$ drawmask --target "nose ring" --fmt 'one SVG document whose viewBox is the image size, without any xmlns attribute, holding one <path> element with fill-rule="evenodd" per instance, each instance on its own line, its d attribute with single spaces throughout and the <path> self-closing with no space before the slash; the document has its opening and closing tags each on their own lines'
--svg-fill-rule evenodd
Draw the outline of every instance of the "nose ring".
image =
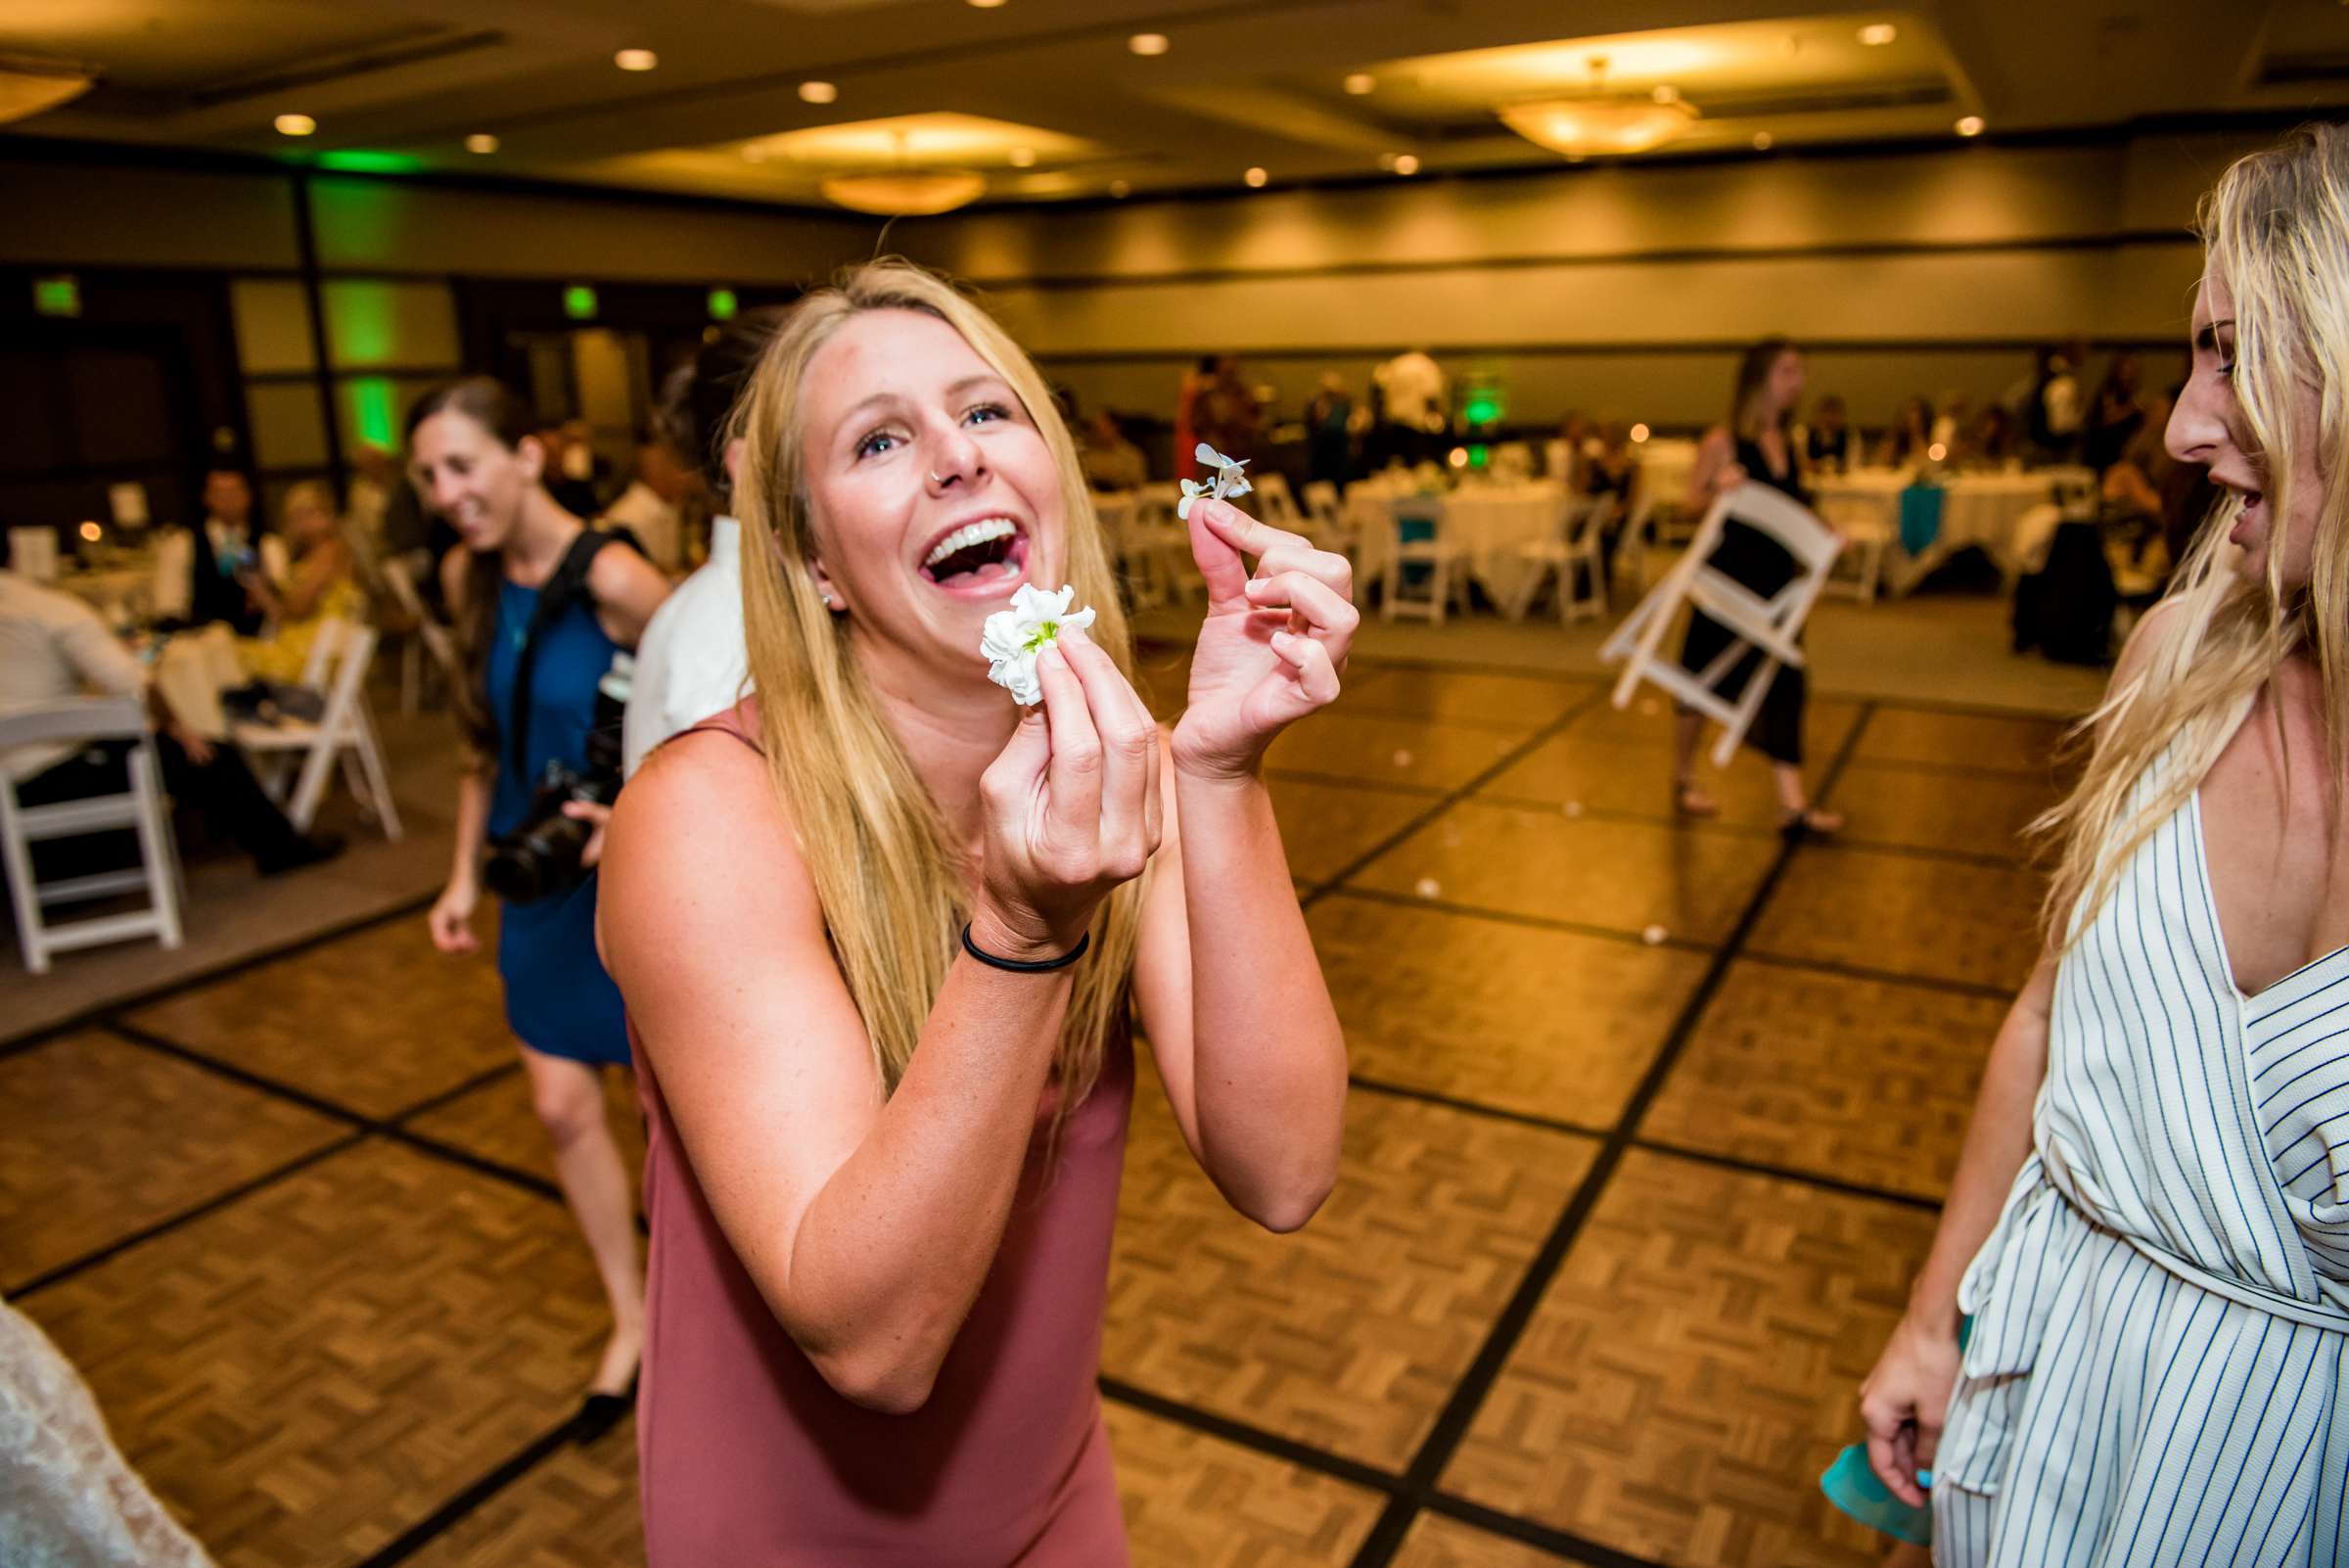
<svg viewBox="0 0 2349 1568">
<path fill-rule="evenodd" d="M 944 483 L 934 471 L 928 473 L 929 482 L 934 485 L 939 485 Z"/>
</svg>

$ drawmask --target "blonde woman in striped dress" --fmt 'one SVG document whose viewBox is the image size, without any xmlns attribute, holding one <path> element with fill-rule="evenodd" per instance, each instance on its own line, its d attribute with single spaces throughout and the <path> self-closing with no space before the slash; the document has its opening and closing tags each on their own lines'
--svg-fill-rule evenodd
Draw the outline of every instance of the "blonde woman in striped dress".
<svg viewBox="0 0 2349 1568">
<path fill-rule="evenodd" d="M 1877 1473 L 1898 1496 L 1922 1502 L 1917 1471 L 1930 1470 L 1936 1562 L 1947 1565 L 2331 1564 L 2349 1555 L 2349 859 L 2342 757 L 2349 735 L 2349 130 L 2317 125 L 2231 167 L 2203 206 L 2206 269 L 2194 305 L 2191 376 L 2167 429 L 2172 453 L 2207 467 L 2226 496 L 2168 601 L 2135 636 L 2094 723 L 2093 761 L 2049 825 L 2062 852 L 2048 904 L 2049 952 L 2000 1032 L 1936 1244 L 1860 1402 Z"/>
</svg>

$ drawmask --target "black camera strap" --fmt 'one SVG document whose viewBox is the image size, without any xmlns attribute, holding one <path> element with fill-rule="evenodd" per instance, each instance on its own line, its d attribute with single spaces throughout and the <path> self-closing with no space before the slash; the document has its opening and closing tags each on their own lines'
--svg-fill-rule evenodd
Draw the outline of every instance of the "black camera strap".
<svg viewBox="0 0 2349 1568">
<path fill-rule="evenodd" d="M 535 663 L 543 632 L 575 603 L 587 595 L 586 581 L 594 557 L 607 545 L 622 542 L 618 535 L 589 527 L 574 539 L 565 555 L 541 588 L 517 664 L 507 736 L 507 751 L 516 778 L 528 786 L 531 777 L 529 767 L 528 729 Z"/>
</svg>

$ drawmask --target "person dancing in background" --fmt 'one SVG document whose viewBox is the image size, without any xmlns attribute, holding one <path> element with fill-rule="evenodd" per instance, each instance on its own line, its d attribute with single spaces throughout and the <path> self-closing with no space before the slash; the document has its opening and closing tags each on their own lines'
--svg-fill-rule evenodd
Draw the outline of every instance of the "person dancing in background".
<svg viewBox="0 0 2349 1568">
<path fill-rule="evenodd" d="M 477 378 L 438 388 L 418 400 L 406 436 L 415 484 L 463 537 L 442 561 L 442 584 L 458 627 L 467 676 L 455 704 L 473 757 L 460 781 L 452 875 L 428 916 L 433 942 L 444 953 L 472 952 L 485 838 L 509 834 L 530 816 L 537 784 L 550 760 L 583 770 L 598 686 L 619 651 L 633 646 L 669 587 L 657 569 L 630 548 L 603 548 L 544 488 L 545 457 L 521 401 L 495 381 Z M 586 1438 L 616 1422 L 627 1407 L 643 1338 L 643 1290 L 628 1177 L 607 1121 L 600 1069 L 630 1063 L 621 997 L 598 960 L 593 937 L 600 829 L 585 846 L 583 879 L 533 901 L 506 901 L 501 913 L 497 957 L 508 1021 L 519 1040 L 536 1114 L 550 1135 L 562 1188 L 593 1257 L 611 1307 L 615 1325 L 590 1384 L 577 1430 Z M 575 802 L 566 813 L 600 823 L 607 809 Z M 542 591 L 565 601 L 540 616 Z"/>
<path fill-rule="evenodd" d="M 1187 527 L 1209 594 L 1182 718 L 1163 737 L 1129 682 L 1128 631 L 1072 440 L 1032 362 L 988 316 L 931 273 L 884 260 L 800 301 L 760 363 L 739 415 L 746 620 L 756 697 L 657 751 L 619 799 L 604 865 L 603 946 L 627 1001 L 649 1122 L 650 1318 L 640 1437 L 647 1559 L 658 1568 L 1115 1568 L 1128 1560 L 1096 1381 L 1119 1175 L 1135 1074 L 1129 1010 L 1138 1014 L 1174 1119 L 1203 1169 L 1237 1210 L 1275 1231 L 1305 1224 L 1336 1178 L 1348 1065 L 1338 1025 L 1295 894 L 1259 764 L 1278 731 L 1334 700 L 1357 620 L 1347 562 L 1216 501 L 1192 507 Z M 1099 616 L 1089 632 L 1067 628 L 1036 659 L 1043 703 L 1023 715 L 989 678 L 981 630 L 1018 585 L 1067 582 Z"/>
<path fill-rule="evenodd" d="M 1997 1038 L 1939 1230 L 1904 1315 L 1861 1393 L 1871 1462 L 1887 1489 L 1920 1505 L 1919 1467 L 1930 1468 L 1935 1560 L 1949 1568 L 2054 1564 L 2112 1568 L 2216 1562 L 2277 1568 L 2349 1561 L 2349 880 L 2342 741 L 2349 727 L 2349 129 L 2321 124 L 2232 165 L 2202 208 L 2206 266 L 2193 312 L 2191 373 L 2169 418 L 2168 448 L 2183 463 L 2206 465 L 2225 501 L 2185 561 L 2172 596 L 2141 623 L 2095 715 L 2087 771 L 2045 826 L 2061 853 L 2045 909 L 2048 949 Z"/>
<path fill-rule="evenodd" d="M 1749 482 L 1768 484 L 1808 507 L 1801 453 L 1792 434 L 1793 414 L 1803 392 L 1805 373 L 1801 351 L 1783 338 L 1770 338 L 1747 349 L 1737 372 L 1729 421 L 1707 432 L 1700 443 L 1684 505 L 1689 514 L 1702 517 L 1722 495 Z M 1830 834 L 1844 826 L 1840 815 L 1811 807 L 1802 773 L 1808 682 L 1805 669 L 1781 666 L 1775 672 L 1745 740 L 1771 760 L 1785 831 Z M 1792 581 L 1797 567 L 1786 549 L 1731 515 L 1709 564 L 1766 601 Z M 1682 707 L 1676 715 L 1674 806 L 1685 817 L 1717 815 L 1719 805 L 1697 785 L 1693 768 L 1704 722 L 1701 715 Z M 1693 612 L 1685 634 L 1681 663 L 1693 672 L 1705 669 L 1737 640 L 1734 632 L 1699 610 Z M 1717 689 L 1732 700 L 1753 676 L 1763 657 L 1757 648 L 1730 668 Z"/>
</svg>

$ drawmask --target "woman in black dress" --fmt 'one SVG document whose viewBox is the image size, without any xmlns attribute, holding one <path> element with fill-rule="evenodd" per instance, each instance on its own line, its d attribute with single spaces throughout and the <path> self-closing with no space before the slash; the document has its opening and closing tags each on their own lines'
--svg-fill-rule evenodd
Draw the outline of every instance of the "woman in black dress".
<svg viewBox="0 0 2349 1568">
<path fill-rule="evenodd" d="M 1787 340 L 1772 337 L 1747 351 L 1738 370 L 1729 422 L 1709 430 L 1701 442 L 1685 504 L 1692 515 L 1704 514 L 1720 495 L 1749 482 L 1772 485 L 1808 507 L 1800 452 L 1791 433 L 1792 416 L 1805 385 L 1802 353 Z M 1790 832 L 1832 833 L 1844 826 L 1841 816 L 1811 806 L 1802 775 L 1807 671 L 1784 666 L 1777 670 L 1744 740 L 1772 760 L 1784 828 Z M 1709 564 L 1766 600 L 1784 588 L 1798 570 L 1792 557 L 1766 534 L 1730 517 Z M 1719 806 L 1696 785 L 1693 766 L 1703 725 L 1702 715 L 1682 708 L 1677 715 L 1674 790 L 1676 810 L 1689 818 L 1714 815 Z M 1681 660 L 1688 669 L 1703 670 L 1737 639 L 1731 631 L 1703 613 L 1692 613 Z M 1726 698 L 1741 692 L 1761 660 L 1757 651 L 1737 662 L 1717 688 Z"/>
</svg>

